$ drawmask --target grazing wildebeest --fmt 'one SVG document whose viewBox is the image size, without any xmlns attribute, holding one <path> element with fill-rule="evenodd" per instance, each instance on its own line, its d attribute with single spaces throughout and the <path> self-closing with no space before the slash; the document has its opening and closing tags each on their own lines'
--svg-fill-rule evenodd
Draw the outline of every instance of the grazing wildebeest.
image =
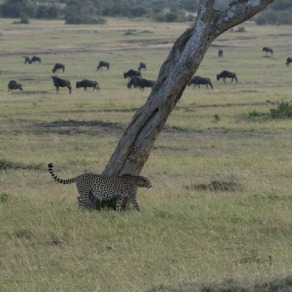
<svg viewBox="0 0 292 292">
<path fill-rule="evenodd" d="M 218 55 L 220 58 L 223 57 L 223 50 L 221 49 L 218 50 Z"/>
<path fill-rule="evenodd" d="M 136 70 L 131 69 L 129 70 L 128 71 L 124 73 L 124 78 L 132 77 L 137 76 L 142 77 L 141 72 Z"/>
<path fill-rule="evenodd" d="M 100 61 L 98 65 L 97 70 L 102 69 L 103 67 L 107 67 L 105 68 L 108 69 L 110 68 L 110 63 L 105 61 Z"/>
<path fill-rule="evenodd" d="M 136 88 L 138 87 L 141 88 L 139 89 L 144 91 L 144 87 L 151 88 L 154 86 L 155 81 L 151 80 L 148 80 L 138 76 L 135 76 L 131 78 L 127 85 L 128 88 L 132 88 L 133 85 L 135 89 Z"/>
<path fill-rule="evenodd" d="M 268 47 L 263 47 L 262 52 L 263 50 L 266 54 L 267 56 L 267 53 L 273 54 L 273 49 Z"/>
<path fill-rule="evenodd" d="M 67 87 L 69 89 L 69 93 L 71 93 L 71 85 L 70 81 L 63 79 L 60 78 L 55 76 L 51 76 L 53 80 L 54 86 L 56 87 L 56 91 L 59 92 L 59 87 Z"/>
<path fill-rule="evenodd" d="M 37 56 L 33 56 L 30 61 L 30 65 L 32 63 L 38 62 L 39 63 L 41 63 L 41 58 Z"/>
<path fill-rule="evenodd" d="M 24 62 L 25 64 L 29 63 L 27 64 L 32 64 L 30 62 L 30 58 L 26 56 L 22 57 L 25 59 Z"/>
<path fill-rule="evenodd" d="M 76 88 L 81 88 L 83 87 L 85 91 L 87 91 L 87 87 L 92 87 L 94 92 L 95 88 L 96 90 L 100 90 L 100 88 L 98 82 L 85 79 L 79 82 L 76 82 Z"/>
<path fill-rule="evenodd" d="M 237 77 L 235 73 L 225 70 L 223 71 L 219 74 L 217 76 L 217 80 L 221 80 L 219 79 L 223 78 L 225 84 L 226 81 L 226 78 L 231 78 L 231 81 L 232 83 L 234 78 L 238 84 L 238 82 Z"/>
<path fill-rule="evenodd" d="M 206 85 L 206 89 L 208 88 L 208 84 L 213 90 L 213 86 L 211 82 L 210 78 L 203 77 L 199 76 L 195 76 L 189 80 L 188 85 L 189 86 L 193 85 L 193 90 L 197 85 L 200 89 L 200 85 Z"/>
<path fill-rule="evenodd" d="M 141 71 L 142 69 L 146 70 L 146 64 L 142 62 L 140 62 L 139 65 L 138 70 Z"/>
<path fill-rule="evenodd" d="M 289 56 L 286 60 L 286 62 L 287 68 L 291 62 L 292 64 L 292 58 L 290 57 Z"/>
<path fill-rule="evenodd" d="M 52 70 L 53 74 L 54 73 L 58 70 L 62 70 L 64 73 L 65 69 L 65 65 L 60 63 L 56 63 L 54 66 L 54 68 Z"/>
<path fill-rule="evenodd" d="M 26 64 L 28 64 L 26 63 L 31 64 L 36 62 L 41 63 L 41 58 L 37 56 L 33 56 L 30 60 L 30 58 L 26 56 L 24 56 L 25 61 L 23 62 Z"/>
<path fill-rule="evenodd" d="M 8 92 L 14 90 L 18 89 L 22 91 L 23 91 L 22 85 L 19 83 L 18 83 L 14 80 L 10 80 L 8 84 Z"/>
</svg>

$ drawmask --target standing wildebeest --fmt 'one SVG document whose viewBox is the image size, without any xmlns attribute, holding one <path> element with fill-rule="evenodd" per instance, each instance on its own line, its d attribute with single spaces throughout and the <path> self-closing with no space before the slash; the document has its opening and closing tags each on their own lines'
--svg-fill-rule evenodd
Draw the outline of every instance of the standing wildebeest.
<svg viewBox="0 0 292 292">
<path fill-rule="evenodd" d="M 18 84 L 15 80 L 10 80 L 8 84 L 8 92 L 14 90 L 18 89 L 22 91 L 23 91 L 22 86 L 19 82 Z"/>
<path fill-rule="evenodd" d="M 98 65 L 97 70 L 102 69 L 103 67 L 107 67 L 105 68 L 108 69 L 110 68 L 110 63 L 105 61 L 100 61 Z"/>
<path fill-rule="evenodd" d="M 218 55 L 220 58 L 223 57 L 223 50 L 221 49 L 218 50 Z"/>
<path fill-rule="evenodd" d="M 135 76 L 131 78 L 127 85 L 128 88 L 132 88 L 133 85 L 134 87 L 135 88 L 140 87 L 140 91 L 141 90 L 145 91 L 144 90 L 145 87 L 152 88 L 154 85 L 155 81 L 149 80 L 143 78 L 138 76 Z"/>
<path fill-rule="evenodd" d="M 221 80 L 219 79 L 223 78 L 225 84 L 226 81 L 226 78 L 231 78 L 231 81 L 232 83 L 234 78 L 238 84 L 238 82 L 237 77 L 235 73 L 225 70 L 223 71 L 219 74 L 217 76 L 217 80 Z"/>
<path fill-rule="evenodd" d="M 146 69 L 146 64 L 142 62 L 140 62 L 139 65 L 138 70 L 141 71 L 141 69 L 147 70 Z"/>
<path fill-rule="evenodd" d="M 30 61 L 30 65 L 32 63 L 38 62 L 39 63 L 41 63 L 41 58 L 37 56 L 33 56 Z"/>
<path fill-rule="evenodd" d="M 71 85 L 70 81 L 56 77 L 57 76 L 51 76 L 53 80 L 54 86 L 56 87 L 56 91 L 59 92 L 59 87 L 67 87 L 69 89 L 69 93 L 71 93 Z"/>
<path fill-rule="evenodd" d="M 129 70 L 128 71 L 124 73 L 124 78 L 132 77 L 137 76 L 142 77 L 141 72 L 136 70 L 131 69 Z"/>
<path fill-rule="evenodd" d="M 79 82 L 76 82 L 76 88 L 81 88 L 83 87 L 85 91 L 87 91 L 87 87 L 92 87 L 94 92 L 95 88 L 96 90 L 100 90 L 100 88 L 98 82 L 85 79 Z"/>
<path fill-rule="evenodd" d="M 200 89 L 200 85 L 206 85 L 206 89 L 208 88 L 208 84 L 213 90 L 213 86 L 211 82 L 210 78 L 207 78 L 199 76 L 194 76 L 193 78 L 189 80 L 188 85 L 189 86 L 193 85 L 193 90 L 197 85 Z"/>
<path fill-rule="evenodd" d="M 263 47 L 262 52 L 263 50 L 266 54 L 266 56 L 268 52 L 269 53 L 272 55 L 273 53 L 273 49 L 268 47 Z"/>
<path fill-rule="evenodd" d="M 286 62 L 287 68 L 291 62 L 292 64 L 292 58 L 290 57 L 289 56 L 286 60 Z"/>
<path fill-rule="evenodd" d="M 60 63 L 56 63 L 54 66 L 54 68 L 52 70 L 53 74 L 54 73 L 58 70 L 62 70 L 64 73 L 65 69 L 65 65 Z"/>
</svg>

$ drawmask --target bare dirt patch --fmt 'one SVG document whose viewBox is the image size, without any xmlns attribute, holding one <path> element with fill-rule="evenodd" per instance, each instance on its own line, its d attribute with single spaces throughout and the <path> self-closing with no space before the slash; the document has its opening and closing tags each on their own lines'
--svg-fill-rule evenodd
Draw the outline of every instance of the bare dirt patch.
<svg viewBox="0 0 292 292">
<path fill-rule="evenodd" d="M 41 133 L 51 133 L 67 135 L 78 134 L 89 134 L 89 135 L 105 133 L 114 133 L 118 132 L 121 133 L 124 128 L 123 124 L 107 122 L 99 121 L 89 121 L 67 120 L 59 120 L 49 123 L 41 123 L 34 126 L 37 131 Z"/>
</svg>

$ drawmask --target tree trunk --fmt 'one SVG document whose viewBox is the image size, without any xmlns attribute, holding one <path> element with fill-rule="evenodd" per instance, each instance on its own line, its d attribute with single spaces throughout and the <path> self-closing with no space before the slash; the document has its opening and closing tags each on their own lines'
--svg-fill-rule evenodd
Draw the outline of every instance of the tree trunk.
<svg viewBox="0 0 292 292">
<path fill-rule="evenodd" d="M 147 160 L 154 144 L 170 114 L 181 97 L 188 82 L 198 68 L 207 50 L 212 42 L 221 34 L 227 30 L 247 20 L 268 6 L 274 0 L 228 0 L 230 1 L 201 0 L 200 3 L 198 13 L 194 26 L 190 29 L 186 30 L 176 41 L 167 58 L 161 68 L 156 82 L 144 106 L 138 109 L 120 140 L 103 173 L 107 175 L 119 175 L 126 174 L 139 175 Z M 111 201 L 104 205 L 111 207 L 115 206 L 115 201 Z"/>
</svg>

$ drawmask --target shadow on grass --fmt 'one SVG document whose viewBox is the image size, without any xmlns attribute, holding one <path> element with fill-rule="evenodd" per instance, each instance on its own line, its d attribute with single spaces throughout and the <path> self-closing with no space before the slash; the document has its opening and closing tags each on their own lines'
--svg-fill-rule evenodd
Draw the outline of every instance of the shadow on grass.
<svg viewBox="0 0 292 292">
<path fill-rule="evenodd" d="M 68 120 L 59 120 L 49 123 L 42 123 L 35 125 L 35 128 L 42 133 L 69 134 L 67 135 L 80 133 L 89 134 L 93 134 L 102 132 L 111 133 L 115 130 L 120 132 L 124 129 L 123 125 L 119 123 L 115 123 L 98 121 L 90 121 Z"/>
<path fill-rule="evenodd" d="M 225 279 L 221 281 L 203 284 L 195 283 L 183 283 L 172 286 L 167 286 L 161 285 L 150 289 L 146 291 L 149 292 L 199 292 L 292 292 L 292 275 L 287 275 L 289 276 L 279 278 L 269 279 L 259 279 L 254 281 L 246 280 L 237 280 L 230 278 Z"/>
<path fill-rule="evenodd" d="M 185 186 L 184 187 L 185 189 L 190 190 L 202 191 L 221 192 L 231 192 L 242 191 L 243 189 L 242 185 L 232 181 L 222 181 L 214 180 L 216 181 L 212 181 L 208 184 L 193 184 Z"/>
<path fill-rule="evenodd" d="M 0 159 L 0 170 L 6 170 L 13 169 L 11 170 L 22 169 L 35 170 L 39 170 L 43 169 L 43 165 L 41 164 L 27 164 L 19 162 L 10 161 L 5 159 Z"/>
</svg>

